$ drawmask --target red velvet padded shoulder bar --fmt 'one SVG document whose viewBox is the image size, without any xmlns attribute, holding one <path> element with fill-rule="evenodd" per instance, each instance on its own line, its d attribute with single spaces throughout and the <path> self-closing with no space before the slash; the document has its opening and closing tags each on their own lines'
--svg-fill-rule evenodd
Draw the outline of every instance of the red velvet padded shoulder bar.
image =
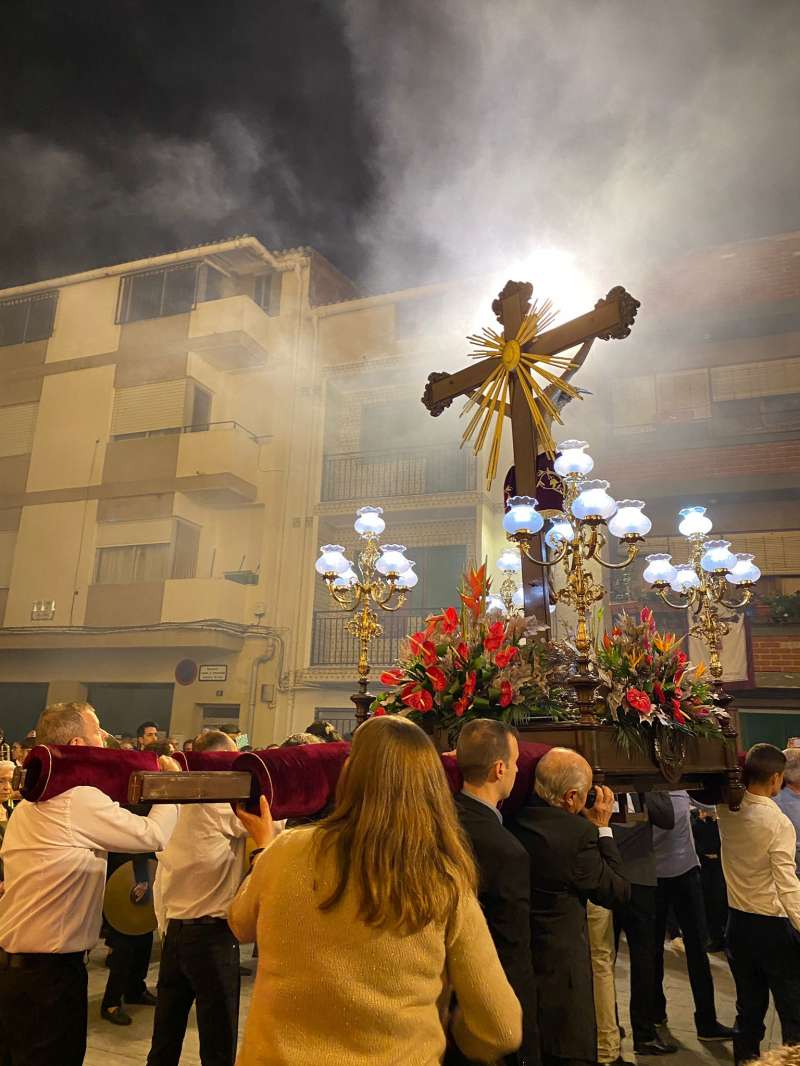
<svg viewBox="0 0 800 1066">
<path fill-rule="evenodd" d="M 128 784 L 131 774 L 136 771 L 159 771 L 158 757 L 154 752 L 105 749 L 75 745 L 36 745 L 29 753 L 24 763 L 26 778 L 22 794 L 25 799 L 36 802 L 48 800 L 76 786 L 85 785 L 96 787 L 121 805 L 128 802 Z"/>
</svg>

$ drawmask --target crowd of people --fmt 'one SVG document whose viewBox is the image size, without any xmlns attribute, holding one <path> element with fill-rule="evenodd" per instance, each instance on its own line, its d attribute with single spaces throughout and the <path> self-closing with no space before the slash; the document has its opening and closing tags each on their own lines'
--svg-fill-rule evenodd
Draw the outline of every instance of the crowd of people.
<svg viewBox="0 0 800 1066">
<path fill-rule="evenodd" d="M 735 1064 L 758 1060 L 770 992 L 780 1019 L 785 1045 L 800 1044 L 800 901 L 796 825 L 800 816 L 800 754 L 759 743 L 745 756 L 745 796 L 740 811 L 700 804 L 683 790 L 618 796 L 592 781 L 592 767 L 574 750 L 551 748 L 537 763 L 533 790 L 520 810 L 506 820 L 502 811 L 516 780 L 520 745 L 514 727 L 492 719 L 472 720 L 461 729 L 455 753 L 464 786 L 453 798 L 440 758 L 426 734 L 402 716 L 372 718 L 357 730 L 331 807 L 304 825 L 276 824 L 263 797 L 258 814 L 220 802 L 126 810 L 95 787 L 77 786 L 41 803 L 15 802 L 12 759 L 0 762 L 0 826 L 4 879 L 0 910 L 0 1066 L 79 1066 L 85 1057 L 88 1007 L 86 957 L 103 932 L 103 894 L 109 868 L 131 860 L 134 896 L 152 895 L 162 945 L 156 992 L 145 986 L 153 935 L 104 930 L 111 950 L 101 1017 L 113 1025 L 129 1025 L 128 1003 L 155 1007 L 147 1066 L 178 1066 L 191 1006 L 195 1004 L 202 1066 L 258 1066 L 271 1063 L 451 1066 L 479 1062 L 521 1066 L 624 1065 L 614 967 L 622 933 L 630 956 L 630 1027 L 637 1056 L 668 1056 L 678 1049 L 670 1034 L 664 983 L 664 943 L 682 937 L 700 1041 L 732 1042 Z M 38 743 L 102 746 L 109 742 L 89 704 L 71 703 L 47 707 L 35 727 Z M 734 1027 L 718 1020 L 708 952 L 724 946 L 738 992 Z M 256 944 L 258 966 L 239 1056 L 240 944 Z M 155 722 L 144 722 L 131 745 L 157 751 L 163 769 L 179 769 Z M 236 751 L 247 738 L 209 729 L 189 742 L 194 751 Z M 284 744 L 313 744 L 342 739 L 328 723 L 316 723 Z"/>
</svg>

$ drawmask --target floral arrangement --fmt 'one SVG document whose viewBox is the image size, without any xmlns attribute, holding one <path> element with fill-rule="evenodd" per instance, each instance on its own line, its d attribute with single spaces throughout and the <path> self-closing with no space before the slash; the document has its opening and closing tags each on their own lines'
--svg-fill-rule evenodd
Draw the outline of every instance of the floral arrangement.
<svg viewBox="0 0 800 1066">
<path fill-rule="evenodd" d="M 638 619 L 623 613 L 610 634 L 605 634 L 595 650 L 600 680 L 599 694 L 605 701 L 607 722 L 616 725 L 627 740 L 641 746 L 648 734 L 665 728 L 679 733 L 706 736 L 719 734 L 726 713 L 713 706 L 710 685 L 704 680 L 705 663 L 693 665 L 680 647 L 683 637 L 657 632 L 652 611 L 645 606 Z"/>
<path fill-rule="evenodd" d="M 463 723 L 479 716 L 517 722 L 533 716 L 564 717 L 565 707 L 559 648 L 536 637 L 537 626 L 528 619 L 516 618 L 505 620 L 486 614 L 486 601 L 491 583 L 484 564 L 479 568 L 469 567 L 459 588 L 460 610 L 452 606 L 426 619 L 426 628 L 407 637 L 395 666 L 379 677 L 386 690 L 373 702 L 372 714 L 402 713 L 431 731 L 434 726 L 445 729 L 452 740 Z"/>
</svg>

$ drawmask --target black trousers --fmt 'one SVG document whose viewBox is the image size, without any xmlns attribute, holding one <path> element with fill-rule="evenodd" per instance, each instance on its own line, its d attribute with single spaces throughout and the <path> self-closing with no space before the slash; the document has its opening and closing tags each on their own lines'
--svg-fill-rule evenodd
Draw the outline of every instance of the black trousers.
<svg viewBox="0 0 800 1066">
<path fill-rule="evenodd" d="M 239 945 L 223 918 L 213 924 L 185 925 L 170 920 L 162 949 L 152 1043 L 146 1066 L 178 1066 L 189 1013 L 195 1001 L 202 1066 L 233 1066 L 236 1055 L 240 988 Z"/>
<path fill-rule="evenodd" d="M 720 858 L 712 859 L 700 855 L 700 874 L 706 913 L 708 934 L 711 942 L 716 945 L 724 943 L 728 914 L 727 888 Z"/>
<path fill-rule="evenodd" d="M 786 918 L 771 917 L 743 912 L 730 908 L 727 930 L 727 951 L 736 986 L 737 1008 L 736 1031 L 733 1044 L 736 1065 L 760 1058 L 760 1043 L 765 1033 L 764 1021 L 771 991 L 782 1028 L 782 1044 L 787 1045 L 800 1044 L 800 937 Z"/>
<path fill-rule="evenodd" d="M 111 930 L 107 939 L 111 952 L 109 960 L 109 973 L 101 1008 L 118 1007 L 122 1004 L 123 999 L 129 1003 L 141 1001 L 142 995 L 146 990 L 145 978 L 149 967 L 153 941 L 153 934 L 130 935 Z"/>
<path fill-rule="evenodd" d="M 624 931 L 628 945 L 630 961 L 630 1015 L 633 1037 L 635 1045 L 656 1038 L 654 994 L 656 962 L 655 927 L 656 903 L 656 887 L 632 884 L 630 900 L 614 909 L 615 938 L 618 946 L 620 934 Z"/>
<path fill-rule="evenodd" d="M 5 1066 L 81 1066 L 85 1057 L 87 1032 L 87 972 L 83 953 L 45 955 L 39 956 L 28 966 L 9 968 L 8 961 L 0 951 L 0 1065 Z"/>
<path fill-rule="evenodd" d="M 654 994 L 654 1002 L 658 1021 L 667 1017 L 667 1004 L 663 989 L 664 967 L 664 940 L 669 907 L 673 909 L 683 936 L 688 971 L 695 1007 L 694 1021 L 698 1032 L 710 1031 L 717 1023 L 714 987 L 706 948 L 708 939 L 699 866 L 682 874 L 671 878 L 659 878 L 656 894 L 656 925 L 655 932 L 656 964 Z"/>
</svg>

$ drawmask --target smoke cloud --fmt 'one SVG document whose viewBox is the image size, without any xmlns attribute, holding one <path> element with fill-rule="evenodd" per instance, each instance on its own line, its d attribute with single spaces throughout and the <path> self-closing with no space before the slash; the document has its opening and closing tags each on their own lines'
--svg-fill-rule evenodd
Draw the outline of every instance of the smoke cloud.
<svg viewBox="0 0 800 1066">
<path fill-rule="evenodd" d="M 374 130 L 380 190 L 359 234 L 370 255 L 369 280 L 383 288 L 489 271 L 502 281 L 527 267 L 527 278 L 541 253 L 572 290 L 581 276 L 594 297 L 619 280 L 633 290 L 649 265 L 682 250 L 789 230 L 798 226 L 796 179 L 800 157 L 798 130 L 800 10 L 794 2 L 735 0 L 672 0 L 668 3 L 570 0 L 404 0 L 350 0 L 346 7 L 346 30 L 364 102 Z"/>
</svg>

